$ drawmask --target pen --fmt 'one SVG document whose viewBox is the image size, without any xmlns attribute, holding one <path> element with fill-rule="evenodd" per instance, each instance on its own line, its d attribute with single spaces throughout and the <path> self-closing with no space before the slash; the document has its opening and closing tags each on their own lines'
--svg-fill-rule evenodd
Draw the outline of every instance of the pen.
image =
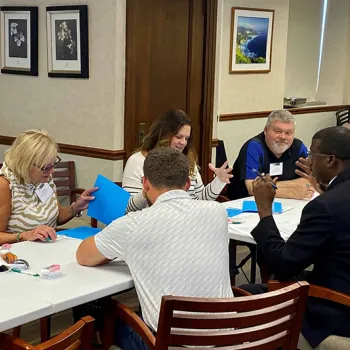
<svg viewBox="0 0 350 350">
<path fill-rule="evenodd" d="M 252 167 L 252 171 L 256 173 L 259 177 L 265 180 L 262 174 L 257 170 L 253 168 Z M 271 183 L 270 181 L 272 187 L 276 190 L 278 189 L 276 185 L 271 181 Z"/>
<path fill-rule="evenodd" d="M 12 271 L 18 273 L 29 275 L 36 277 L 37 277 L 41 276 L 37 273 L 35 273 L 28 271 L 22 270 L 14 268 L 12 268 Z"/>
</svg>

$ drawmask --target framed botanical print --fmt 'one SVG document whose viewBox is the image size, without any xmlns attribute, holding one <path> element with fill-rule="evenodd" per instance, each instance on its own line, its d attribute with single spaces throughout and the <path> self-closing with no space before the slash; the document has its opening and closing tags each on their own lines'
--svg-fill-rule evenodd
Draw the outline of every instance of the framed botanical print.
<svg viewBox="0 0 350 350">
<path fill-rule="evenodd" d="M 272 46 L 273 32 L 274 10 L 232 7 L 231 28 L 230 57 L 230 65 L 229 74 L 250 73 L 269 73 L 271 70 Z"/>
<path fill-rule="evenodd" d="M 88 38 L 88 9 L 87 5 L 78 5 L 76 6 L 57 6 L 47 7 L 47 37 L 48 59 L 48 77 L 54 77 L 77 78 L 89 78 L 89 61 Z"/>
<path fill-rule="evenodd" d="M 1 73 L 16 74 L 38 76 L 38 7 L 14 6 L 2 6 L 0 9 L 0 22 L 1 26 L 0 30 L 1 52 Z"/>
</svg>

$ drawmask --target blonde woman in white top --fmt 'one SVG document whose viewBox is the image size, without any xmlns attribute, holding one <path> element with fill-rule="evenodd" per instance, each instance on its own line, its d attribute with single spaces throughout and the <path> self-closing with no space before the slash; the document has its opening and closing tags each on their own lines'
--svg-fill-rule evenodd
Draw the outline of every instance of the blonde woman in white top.
<svg viewBox="0 0 350 350">
<path fill-rule="evenodd" d="M 227 167 L 226 161 L 221 168 L 216 168 L 210 163 L 209 167 L 216 175 L 213 181 L 206 186 L 203 185 L 202 179 L 197 166 L 197 155 L 193 144 L 192 135 L 192 127 L 191 122 L 186 113 L 180 110 L 171 109 L 163 114 L 151 125 L 149 134 L 145 136 L 142 144 L 138 152 L 134 153 L 128 160 L 123 173 L 122 187 L 131 194 L 126 212 L 140 210 L 148 206 L 147 200 L 143 192 L 142 180 L 143 174 L 143 165 L 145 158 L 151 150 L 160 147 L 170 147 L 176 149 L 186 155 L 190 164 L 190 171 L 191 185 L 188 192 L 192 199 L 209 200 L 215 200 L 219 195 L 232 176 L 230 173 L 232 168 Z"/>
<path fill-rule="evenodd" d="M 81 211 L 87 208 L 89 201 L 95 199 L 91 195 L 97 188 L 85 190 L 78 200 L 69 207 L 64 207 L 59 204 L 56 193 L 56 188 L 52 178 L 52 174 L 55 166 L 61 159 L 57 156 L 58 146 L 45 130 L 28 130 L 15 139 L 11 147 L 5 154 L 5 161 L 0 171 L 0 244 L 24 241 L 44 240 L 48 238 L 56 239 L 55 226 L 68 222 Z"/>
</svg>

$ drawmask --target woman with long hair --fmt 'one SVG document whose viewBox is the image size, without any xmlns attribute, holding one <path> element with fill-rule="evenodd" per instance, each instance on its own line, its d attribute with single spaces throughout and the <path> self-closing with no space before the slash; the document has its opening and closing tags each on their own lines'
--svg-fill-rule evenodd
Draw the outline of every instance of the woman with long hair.
<svg viewBox="0 0 350 350">
<path fill-rule="evenodd" d="M 150 127 L 150 132 L 145 137 L 141 146 L 128 160 L 124 170 L 122 184 L 123 188 L 132 195 L 127 206 L 127 212 L 140 210 L 148 206 L 148 204 L 143 192 L 142 179 L 143 175 L 143 163 L 149 152 L 155 148 L 162 147 L 170 147 L 178 150 L 186 155 L 190 164 L 190 171 L 191 185 L 188 192 L 193 199 L 210 200 L 215 200 L 223 189 L 230 181 L 232 168 L 227 167 L 226 161 L 221 168 L 216 168 L 210 163 L 209 167 L 216 175 L 212 182 L 206 186 L 204 186 L 197 164 L 197 155 L 193 144 L 192 129 L 191 122 L 186 113 L 180 110 L 176 110 L 172 109 L 159 116 Z"/>
</svg>

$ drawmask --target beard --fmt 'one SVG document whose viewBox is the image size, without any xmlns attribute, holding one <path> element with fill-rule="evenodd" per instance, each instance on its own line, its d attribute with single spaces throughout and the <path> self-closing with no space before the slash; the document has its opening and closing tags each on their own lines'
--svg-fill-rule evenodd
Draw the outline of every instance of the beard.
<svg viewBox="0 0 350 350">
<path fill-rule="evenodd" d="M 289 147 L 288 143 L 282 142 L 277 142 L 275 141 L 271 143 L 270 147 L 272 152 L 276 154 L 283 154 L 290 146 Z"/>
<path fill-rule="evenodd" d="M 153 204 L 150 200 L 147 195 L 147 193 L 145 193 L 145 197 L 149 207 L 151 207 Z"/>
</svg>

